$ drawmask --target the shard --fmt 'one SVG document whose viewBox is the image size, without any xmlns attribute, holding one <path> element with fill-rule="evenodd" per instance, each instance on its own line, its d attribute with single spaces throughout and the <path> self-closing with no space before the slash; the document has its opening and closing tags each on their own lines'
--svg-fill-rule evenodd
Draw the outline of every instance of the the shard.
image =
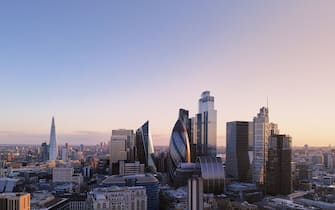
<svg viewBox="0 0 335 210">
<path fill-rule="evenodd" d="M 58 155 L 56 140 L 56 136 L 55 127 L 54 117 L 53 116 L 52 120 L 50 136 L 49 151 L 49 160 L 56 160 Z"/>
</svg>

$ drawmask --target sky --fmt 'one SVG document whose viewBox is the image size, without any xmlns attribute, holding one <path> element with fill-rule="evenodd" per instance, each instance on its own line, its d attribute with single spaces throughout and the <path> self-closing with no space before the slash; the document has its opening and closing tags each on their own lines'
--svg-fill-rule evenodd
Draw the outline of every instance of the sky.
<svg viewBox="0 0 335 210">
<path fill-rule="evenodd" d="M 329 0 L 315 1 L 311 0 L 299 1 L 234 0 L 206 1 L 106 1 L 67 0 L 51 1 L 5 1 L 0 3 L 0 144 L 49 142 L 51 118 L 55 117 L 57 140 L 58 144 L 96 144 L 109 141 L 112 129 L 124 128 L 137 130 L 146 120 L 149 120 L 154 145 L 168 145 L 172 128 L 178 116 L 178 108 L 184 108 L 190 111 L 191 116 L 197 113 L 198 100 L 202 91 L 210 90 L 215 99 L 215 107 L 218 112 L 218 145 L 225 145 L 225 125 L 227 121 L 242 120 L 251 121 L 262 106 L 266 106 L 268 101 L 270 121 L 278 123 L 281 133 L 292 135 L 293 145 L 329 146 L 335 139 L 335 81 L 335 17 L 334 13 L 335 1 Z"/>
</svg>

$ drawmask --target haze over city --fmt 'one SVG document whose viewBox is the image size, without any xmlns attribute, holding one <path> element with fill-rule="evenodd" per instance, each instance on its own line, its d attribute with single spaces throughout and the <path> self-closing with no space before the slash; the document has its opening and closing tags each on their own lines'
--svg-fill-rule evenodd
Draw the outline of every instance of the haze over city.
<svg viewBox="0 0 335 210">
<path fill-rule="evenodd" d="M 225 145 L 225 122 L 239 120 L 251 121 L 261 106 L 266 106 L 268 101 L 270 121 L 278 123 L 280 131 L 291 135 L 295 146 L 309 145 L 327 146 L 335 140 L 334 127 L 335 112 L 334 81 L 335 30 L 334 1 L 215 1 L 211 4 L 200 1 L 151 2 L 147 5 L 142 2 L 124 2 L 106 1 L 96 2 L 82 1 L 78 3 L 65 1 L 49 2 L 12 2 L 0 3 L 0 72 L 0 143 L 29 143 L 38 144 L 49 139 L 51 118 L 55 117 L 58 144 L 96 144 L 109 141 L 112 129 L 136 129 L 149 119 L 154 145 L 167 145 L 180 108 L 189 109 L 192 116 L 197 112 L 198 100 L 202 91 L 209 90 L 214 97 L 217 113 L 218 145 Z"/>
</svg>

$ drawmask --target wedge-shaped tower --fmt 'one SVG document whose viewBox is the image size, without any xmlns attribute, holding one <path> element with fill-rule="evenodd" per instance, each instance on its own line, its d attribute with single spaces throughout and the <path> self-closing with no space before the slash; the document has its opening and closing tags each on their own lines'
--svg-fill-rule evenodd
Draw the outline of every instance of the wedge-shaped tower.
<svg viewBox="0 0 335 210">
<path fill-rule="evenodd" d="M 136 131 L 135 152 L 135 159 L 137 160 L 141 162 L 139 163 L 145 164 L 146 170 L 147 171 L 152 172 L 156 172 L 156 167 L 154 161 L 154 148 L 153 146 L 151 134 L 149 128 L 149 121 L 147 121 Z"/>
</svg>

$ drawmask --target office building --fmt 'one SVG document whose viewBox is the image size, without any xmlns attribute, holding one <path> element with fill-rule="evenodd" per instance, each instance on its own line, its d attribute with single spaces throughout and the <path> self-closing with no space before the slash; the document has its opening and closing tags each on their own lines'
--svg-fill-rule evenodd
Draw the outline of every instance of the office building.
<svg viewBox="0 0 335 210">
<path fill-rule="evenodd" d="M 140 163 L 145 164 L 145 170 L 149 172 L 157 172 L 156 167 L 154 161 L 154 149 L 152 141 L 152 139 L 149 127 L 149 121 L 147 121 L 136 131 L 135 150 L 135 160 L 139 161 Z"/>
<path fill-rule="evenodd" d="M 72 177 L 74 173 L 74 169 L 72 168 L 53 168 L 52 177 L 52 179 L 53 183 L 58 182 L 70 182 L 72 181 Z"/>
<path fill-rule="evenodd" d="M 220 158 L 218 158 L 210 156 L 202 156 L 197 158 L 197 164 L 200 169 L 201 173 L 201 177 L 203 180 L 203 189 L 204 193 L 209 193 L 220 194 L 224 192 L 225 173 L 224 172 L 223 164 Z"/>
<path fill-rule="evenodd" d="M 251 167 L 251 157 L 249 157 L 249 146 L 250 138 L 252 138 L 252 132 L 250 136 L 250 132 L 253 128 L 253 124 L 251 122 L 236 121 L 232 122 L 228 122 L 226 126 L 226 177 L 237 181 L 244 182 L 249 182 L 252 180 Z"/>
<path fill-rule="evenodd" d="M 0 196 L 0 209 L 3 210 L 30 210 L 30 194 L 28 193 L 1 193 Z"/>
<path fill-rule="evenodd" d="M 106 188 L 95 188 L 92 192 L 88 193 L 88 202 L 93 210 L 119 209 L 126 210 L 147 210 L 147 198 L 146 191 L 145 187 L 135 186 L 137 187 L 121 187 L 113 186 Z"/>
<path fill-rule="evenodd" d="M 126 158 L 125 160 L 132 162 L 135 160 L 134 155 L 134 147 L 135 135 L 133 130 L 127 129 L 119 129 L 117 130 L 112 130 L 112 134 L 111 141 L 125 141 L 125 148 Z"/>
<path fill-rule="evenodd" d="M 214 97 L 210 95 L 210 91 L 205 91 L 201 94 L 201 98 L 199 100 L 199 112 L 191 121 L 191 123 L 194 127 L 191 133 L 196 134 L 192 137 L 196 139 L 192 139 L 193 144 L 196 144 L 195 148 L 196 150 L 196 156 L 209 156 L 216 157 L 217 132 L 217 112 L 214 108 Z"/>
<path fill-rule="evenodd" d="M 40 152 L 41 150 L 40 160 L 43 162 L 45 162 L 49 160 L 49 147 L 46 142 L 44 142 L 41 144 L 41 148 Z"/>
<path fill-rule="evenodd" d="M 114 175 L 109 177 L 104 180 L 103 179 L 102 185 L 106 187 L 109 187 L 115 185 L 121 187 L 128 186 L 141 186 L 145 187 L 147 196 L 147 210 L 157 210 L 159 206 L 159 186 L 160 184 L 158 180 L 150 173 L 146 173 L 148 174 L 140 174 L 124 176 L 118 175 Z"/>
<path fill-rule="evenodd" d="M 138 161 L 132 162 L 119 161 L 119 175 L 126 175 L 143 174 L 144 172 L 144 164 L 142 164 Z"/>
<path fill-rule="evenodd" d="M 268 144 L 269 138 L 271 134 L 277 134 L 279 133 L 277 125 L 269 122 L 269 113 L 268 108 L 262 107 L 256 117 L 254 117 L 253 124 L 254 127 L 253 132 L 253 157 L 252 172 L 253 182 L 263 185 L 265 181 L 266 171 L 266 165 L 268 154 L 267 156 L 268 148 Z"/>
<path fill-rule="evenodd" d="M 169 149 L 169 174 L 172 181 L 173 182 L 175 175 L 175 171 L 179 164 L 180 163 L 190 162 L 191 160 L 191 154 L 190 149 L 189 140 L 186 128 L 181 118 L 179 118 L 175 124 L 174 128 L 173 128 L 170 140 Z"/>
<path fill-rule="evenodd" d="M 292 151 L 291 144 L 291 137 L 286 135 L 271 135 L 269 140 L 268 151 L 268 157 L 266 183 L 266 193 L 273 195 L 279 194 L 284 195 L 290 194 L 292 191 L 291 163 L 291 155 Z"/>
<path fill-rule="evenodd" d="M 50 136 L 49 151 L 49 160 L 57 160 L 58 154 L 58 149 L 56 141 L 56 135 L 55 126 L 54 117 L 52 117 L 52 121 L 51 128 Z"/>
<path fill-rule="evenodd" d="M 201 177 L 194 176 L 189 179 L 188 180 L 188 189 L 187 193 L 188 201 L 188 210 L 202 210 L 204 209 L 203 194 L 203 181 Z"/>
</svg>

